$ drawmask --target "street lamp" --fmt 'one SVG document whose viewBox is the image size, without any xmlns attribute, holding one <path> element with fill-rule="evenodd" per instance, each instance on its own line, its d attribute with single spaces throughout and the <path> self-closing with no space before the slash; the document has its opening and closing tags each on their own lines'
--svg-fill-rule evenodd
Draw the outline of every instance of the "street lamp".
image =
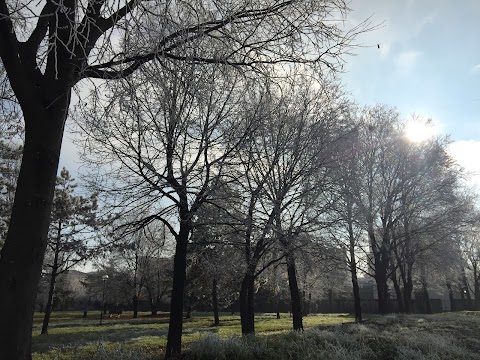
<svg viewBox="0 0 480 360">
<path fill-rule="evenodd" d="M 101 310 L 100 325 L 102 325 L 104 309 L 105 305 L 105 288 L 106 282 L 108 279 L 109 278 L 108 275 L 103 275 L 102 278 L 103 285 L 102 296 L 102 305 Z"/>
</svg>

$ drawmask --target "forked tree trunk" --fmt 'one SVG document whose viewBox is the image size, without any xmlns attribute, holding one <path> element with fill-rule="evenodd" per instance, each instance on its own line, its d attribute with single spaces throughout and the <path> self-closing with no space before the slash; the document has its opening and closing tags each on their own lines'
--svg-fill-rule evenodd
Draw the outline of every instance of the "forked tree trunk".
<svg viewBox="0 0 480 360">
<path fill-rule="evenodd" d="M 212 284 L 212 302 L 214 317 L 214 326 L 218 326 L 220 325 L 219 314 L 218 295 L 218 289 L 217 280 L 218 279 L 214 278 Z"/>
<path fill-rule="evenodd" d="M 242 330 L 242 335 L 247 335 L 255 333 L 254 322 L 254 282 L 255 278 L 251 273 L 247 272 L 244 276 L 241 286 L 239 299 L 240 305 L 241 326 Z"/>
<path fill-rule="evenodd" d="M 406 281 L 404 284 L 403 293 L 405 312 L 410 314 L 411 310 L 411 306 L 413 289 L 413 281 L 411 273 L 411 270 L 408 270 Z"/>
<path fill-rule="evenodd" d="M 388 257 L 382 253 L 383 249 L 379 248 L 374 251 L 374 266 L 375 274 L 374 278 L 376 283 L 377 288 L 378 300 L 378 311 L 380 314 L 384 314 L 388 313 L 388 287 L 387 283 Z M 369 224 L 368 234 L 370 243 L 372 249 L 374 249 L 378 246 L 377 242 L 373 228 L 373 222 L 370 221 Z"/>
<path fill-rule="evenodd" d="M 3 312 L 0 324 L 0 359 L 13 359 L 18 360 L 31 359 L 31 328 L 38 285 L 40 278 L 47 240 L 56 177 L 63 134 L 64 121 L 69 101 L 60 101 L 63 111 L 57 102 L 47 110 L 39 108 L 37 114 L 34 109 L 25 109 L 25 103 L 22 108 L 26 123 L 24 151 L 8 233 L 0 258 L 0 308 Z M 68 97 L 69 91 L 62 98 Z"/>
<path fill-rule="evenodd" d="M 397 299 L 398 309 L 400 313 L 404 313 L 405 311 L 404 305 L 404 301 L 401 290 L 396 274 L 395 270 L 392 270 L 392 274 L 391 278 L 393 283 Z"/>
<path fill-rule="evenodd" d="M 167 341 L 167 345 L 165 358 L 168 359 L 179 357 L 181 353 L 181 346 L 183 322 L 184 291 L 186 278 L 187 256 L 187 246 L 191 227 L 183 221 L 180 226 L 180 230 L 176 240 L 176 246 L 174 260 L 174 266 L 172 290 L 170 309 L 170 314 L 169 327 Z M 186 218 L 186 216 L 182 216 L 182 218 Z"/>
</svg>

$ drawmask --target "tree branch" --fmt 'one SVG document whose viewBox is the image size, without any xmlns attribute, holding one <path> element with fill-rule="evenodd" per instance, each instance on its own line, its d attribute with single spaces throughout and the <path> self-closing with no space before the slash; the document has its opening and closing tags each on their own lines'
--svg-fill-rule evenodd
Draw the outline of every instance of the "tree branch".
<svg viewBox="0 0 480 360">
<path fill-rule="evenodd" d="M 20 61 L 20 48 L 5 0 L 0 0 L 0 56 L 9 78 L 11 86 L 17 98 L 21 101 L 29 101 L 32 97 L 32 89 L 26 85 L 29 84 L 25 70 Z"/>
<path fill-rule="evenodd" d="M 165 37 L 159 42 L 154 52 L 125 58 L 121 60 L 113 60 L 106 63 L 92 66 L 87 66 L 80 75 L 80 79 L 88 77 L 106 79 L 115 79 L 124 78 L 130 75 L 142 65 L 156 58 L 163 57 L 169 57 L 178 60 L 188 61 L 202 63 L 222 63 L 237 66 L 253 65 L 267 62 L 272 64 L 280 62 L 288 62 L 288 59 L 273 60 L 241 61 L 229 61 L 228 57 L 222 58 L 206 58 L 200 57 L 178 56 L 169 53 L 180 46 L 218 30 L 232 23 L 249 21 L 252 19 L 258 19 L 277 12 L 293 3 L 292 1 L 285 1 L 273 6 L 258 10 L 246 10 L 240 11 L 218 20 L 208 21 L 189 27 L 180 29 Z M 122 18 L 136 5 L 138 0 L 131 0 L 126 6 L 107 19 L 99 20 L 98 25 L 101 33 L 96 33 L 95 41 L 106 31 L 113 26 L 118 19 Z M 118 70 L 113 69 L 114 66 L 121 66 L 128 65 L 126 68 Z M 299 60 L 290 60 L 290 62 L 299 62 Z"/>
</svg>

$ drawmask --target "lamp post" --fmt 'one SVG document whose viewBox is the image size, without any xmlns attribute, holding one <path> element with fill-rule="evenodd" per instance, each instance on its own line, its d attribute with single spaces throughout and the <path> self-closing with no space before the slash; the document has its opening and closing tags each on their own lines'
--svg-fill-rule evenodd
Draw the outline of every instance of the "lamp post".
<svg viewBox="0 0 480 360">
<path fill-rule="evenodd" d="M 108 275 L 103 275 L 102 278 L 103 285 L 102 296 L 102 305 L 101 310 L 100 325 L 102 325 L 104 309 L 105 305 L 105 288 L 106 282 L 108 279 L 109 278 Z"/>
</svg>

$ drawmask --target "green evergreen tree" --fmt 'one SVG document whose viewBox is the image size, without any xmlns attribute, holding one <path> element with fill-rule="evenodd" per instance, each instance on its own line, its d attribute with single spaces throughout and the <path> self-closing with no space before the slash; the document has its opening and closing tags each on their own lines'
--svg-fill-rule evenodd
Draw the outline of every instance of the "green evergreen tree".
<svg viewBox="0 0 480 360">
<path fill-rule="evenodd" d="M 49 289 L 43 324 L 41 333 L 46 335 L 47 331 L 55 292 L 55 284 L 59 275 L 66 272 L 74 266 L 86 260 L 92 253 L 92 243 L 97 225 L 97 195 L 93 194 L 87 198 L 75 194 L 77 186 L 75 179 L 70 177 L 69 171 L 63 168 L 59 176 L 57 176 L 47 247 L 47 251 L 44 262 L 44 268 L 46 269 L 49 279 Z"/>
</svg>

